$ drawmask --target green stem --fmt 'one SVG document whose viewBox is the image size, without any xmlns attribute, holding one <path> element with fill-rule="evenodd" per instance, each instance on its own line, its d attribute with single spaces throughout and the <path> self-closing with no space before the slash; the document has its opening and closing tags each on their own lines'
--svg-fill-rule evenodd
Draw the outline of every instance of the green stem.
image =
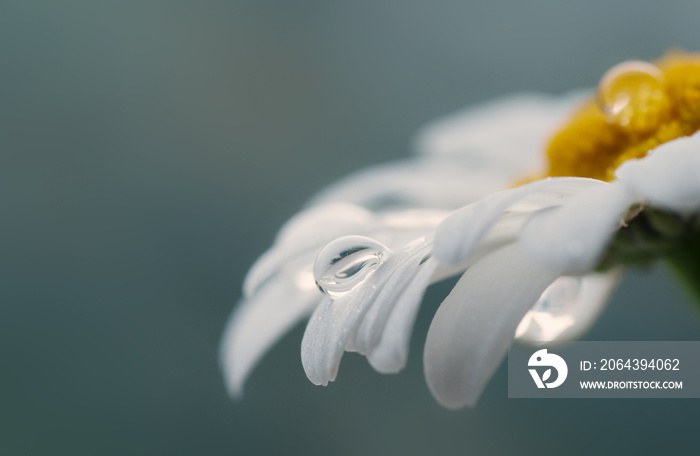
<svg viewBox="0 0 700 456">
<path fill-rule="evenodd" d="M 700 310 L 700 235 L 696 235 L 689 238 L 672 250 L 666 258 L 666 262 L 673 274 L 684 287 L 696 305 L 698 310 Z"/>
</svg>

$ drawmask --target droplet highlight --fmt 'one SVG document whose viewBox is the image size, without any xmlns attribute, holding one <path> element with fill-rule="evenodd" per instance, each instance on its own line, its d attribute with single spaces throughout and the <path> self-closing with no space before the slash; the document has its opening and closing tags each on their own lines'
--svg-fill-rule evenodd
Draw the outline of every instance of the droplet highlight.
<svg viewBox="0 0 700 456">
<path fill-rule="evenodd" d="M 647 133 L 657 128 L 660 124 L 669 120 L 671 112 L 671 102 L 665 90 L 663 72 L 657 67 L 647 62 L 635 61 L 628 61 L 615 66 L 609 70 L 601 79 L 598 89 L 598 99 L 600 107 L 608 122 L 616 124 L 633 133 Z"/>
<path fill-rule="evenodd" d="M 359 284 L 365 281 L 387 258 L 393 254 L 389 248 L 376 240 L 363 236 L 345 236 L 331 242 L 319 252 L 314 265 L 314 279 L 319 289 L 330 296 L 337 297 L 346 293 Z"/>
</svg>

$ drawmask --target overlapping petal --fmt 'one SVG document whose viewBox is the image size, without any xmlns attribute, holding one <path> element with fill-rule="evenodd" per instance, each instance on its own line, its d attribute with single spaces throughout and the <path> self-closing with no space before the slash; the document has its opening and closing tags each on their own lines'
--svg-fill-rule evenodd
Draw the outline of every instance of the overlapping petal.
<svg viewBox="0 0 700 456">
<path fill-rule="evenodd" d="M 370 363 L 374 369 L 381 373 L 397 373 L 405 367 L 408 357 L 411 335 L 420 304 L 427 287 L 434 278 L 438 263 L 432 258 L 426 261 L 421 267 L 414 278 L 401 294 L 391 312 L 381 333 L 380 340 L 367 356 Z"/>
<path fill-rule="evenodd" d="M 510 178 L 509 174 L 495 167 L 488 169 L 475 168 L 460 160 L 452 158 L 421 157 L 413 159 L 375 166 L 351 175 L 331 185 L 313 198 L 309 204 L 314 205 L 342 202 L 354 204 L 376 211 L 395 208 L 417 208 L 454 209 L 476 200 L 506 185 Z"/>
<path fill-rule="evenodd" d="M 316 289 L 312 287 L 305 290 L 299 290 L 291 277 L 265 283 L 255 297 L 241 299 L 227 323 L 220 350 L 220 363 L 225 376 L 227 388 L 230 394 L 235 397 L 241 396 L 244 382 L 261 357 L 278 339 L 283 334 L 311 313 L 321 300 L 321 296 Z"/>
<path fill-rule="evenodd" d="M 657 147 L 649 156 L 642 159 L 627 161 L 620 166 L 615 173 L 618 180 L 645 202 L 655 207 L 687 214 L 697 213 L 700 209 L 700 132 L 690 137 L 680 138 Z"/>
<path fill-rule="evenodd" d="M 408 210 L 376 214 L 352 204 L 338 203 L 311 207 L 294 217 L 280 230 L 274 246 L 259 259 L 249 272 L 244 283 L 244 298 L 238 304 L 227 325 L 221 348 L 221 360 L 229 388 L 233 395 L 240 395 L 244 381 L 259 359 L 277 340 L 300 320 L 307 317 L 321 302 L 322 296 L 314 283 L 312 267 L 317 254 L 329 242 L 341 236 L 352 234 L 370 235 L 393 249 L 403 249 L 407 243 L 429 232 L 443 219 L 446 213 L 438 210 Z"/>
<path fill-rule="evenodd" d="M 521 177 L 525 173 L 542 168 L 542 151 L 550 134 L 555 130 L 575 107 L 582 102 L 586 93 L 582 91 L 576 91 L 561 97 L 553 97 L 540 94 L 524 94 L 506 97 L 464 110 L 433 122 L 421 130 L 416 139 L 416 149 L 424 155 L 458 157 L 468 162 L 473 169 L 483 169 L 496 168 L 501 173 L 506 173 L 510 178 Z"/>
<path fill-rule="evenodd" d="M 526 254 L 518 242 L 497 250 L 467 270 L 437 311 L 429 330 L 425 346 L 424 363 L 427 382 L 434 396 L 444 407 L 453 408 L 474 405 L 486 384 L 500 363 L 514 337 L 517 326 L 545 289 L 559 276 L 560 272 L 541 265 Z"/>
<path fill-rule="evenodd" d="M 314 207 L 300 213 L 288 221 L 280 230 L 275 240 L 274 246 L 260 257 L 250 269 L 244 281 L 244 296 L 253 296 L 260 285 L 264 283 L 286 266 L 293 271 L 301 267 L 310 267 L 318 250 L 335 238 L 350 234 L 371 232 L 377 228 L 378 222 L 372 213 L 360 207 L 348 204 L 333 204 Z"/>
<path fill-rule="evenodd" d="M 324 385 L 335 379 L 342 356 L 349 343 L 354 346 L 354 341 L 350 342 L 369 309 L 380 298 L 386 303 L 392 303 L 400 293 L 406 283 L 406 278 L 415 275 L 423 258 L 430 251 L 431 241 L 421 238 L 408 245 L 405 249 L 393 255 L 362 282 L 345 294 L 335 299 L 326 299 L 314 312 L 307 326 L 302 342 L 301 358 L 303 366 L 308 378 L 315 384 Z"/>
<path fill-rule="evenodd" d="M 467 260 L 477 244 L 484 236 L 490 228 L 494 226 L 509 208 L 513 212 L 528 212 L 559 205 L 576 195 L 605 184 L 598 180 L 579 178 L 548 178 L 493 194 L 454 212 L 445 219 L 438 227 L 436 233 L 435 257 L 443 264 L 458 264 Z"/>
<path fill-rule="evenodd" d="M 520 236 L 526 249 L 537 261 L 568 274 L 588 271 L 596 265 L 613 234 L 613 230 L 619 227 L 623 217 L 636 201 L 635 195 L 618 182 L 612 182 L 589 190 L 576 196 L 560 207 L 549 208 L 533 215 L 521 231 Z"/>
</svg>

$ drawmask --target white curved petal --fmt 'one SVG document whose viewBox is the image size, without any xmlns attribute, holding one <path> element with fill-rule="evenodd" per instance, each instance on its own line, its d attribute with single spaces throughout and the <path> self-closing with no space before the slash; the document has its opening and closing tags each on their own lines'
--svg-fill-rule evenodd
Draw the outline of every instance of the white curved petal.
<svg viewBox="0 0 700 456">
<path fill-rule="evenodd" d="M 431 229 L 435 227 L 444 220 L 447 215 L 449 215 L 449 211 L 432 209 L 407 209 L 407 210 L 383 212 L 378 215 L 382 227 L 389 230 L 415 228 L 427 228 Z"/>
<path fill-rule="evenodd" d="M 534 262 L 522 250 L 521 246 L 516 243 L 495 251 L 467 271 L 438 309 L 428 332 L 424 355 L 424 363 L 427 382 L 434 396 L 444 407 L 455 408 L 475 404 L 484 387 L 500 363 L 514 337 L 516 327 L 541 294 L 555 279 L 559 274 Z"/>
<path fill-rule="evenodd" d="M 533 308 L 527 313 L 516 329 L 515 337 L 518 341 L 535 345 L 547 342 L 556 342 L 572 340 L 577 338 L 587 331 L 596 320 L 604 308 L 610 295 L 620 280 L 621 271 L 615 270 L 607 273 L 596 273 L 581 277 L 571 276 L 564 276 L 557 279 L 547 288 Z"/>
<path fill-rule="evenodd" d="M 503 215 L 506 210 L 510 208 L 514 211 L 530 211 L 561 204 L 576 195 L 605 183 L 592 179 L 559 177 L 540 180 L 528 184 L 489 195 L 477 202 L 464 207 L 454 212 L 439 225 L 436 232 L 434 255 L 439 262 L 447 265 L 458 264 L 466 261 L 479 241 L 486 233 Z"/>
<path fill-rule="evenodd" d="M 312 263 L 316 253 L 326 244 L 336 238 L 357 232 L 364 232 L 371 231 L 376 225 L 375 218 L 372 213 L 362 208 L 347 204 L 333 204 L 314 207 L 301 212 L 288 221 L 279 231 L 274 246 L 262 255 L 254 264 L 245 277 L 243 287 L 245 296 L 252 296 L 258 287 L 276 273 L 287 263 L 291 261 L 298 262 L 300 257 L 304 255 L 308 257 Z"/>
<path fill-rule="evenodd" d="M 374 369 L 381 373 L 389 374 L 398 372 L 404 368 L 408 357 L 411 335 L 417 314 L 426 289 L 431 282 L 438 263 L 433 259 L 428 259 L 421 267 L 413 279 L 398 299 L 390 314 L 382 331 L 380 340 L 367 356 L 368 360 Z"/>
<path fill-rule="evenodd" d="M 448 266 L 438 263 L 433 256 L 425 262 L 404 292 L 398 299 L 384 327 L 378 326 L 374 328 L 375 334 L 381 331 L 381 338 L 379 342 L 370 352 L 367 356 L 370 363 L 376 370 L 382 373 L 395 373 L 401 370 L 405 365 L 408 354 L 411 332 L 422 297 L 428 285 L 462 273 L 471 266 L 496 250 L 514 242 L 520 229 L 532 213 L 527 212 L 508 214 L 502 217 L 490 231 L 480 240 L 467 260 L 459 264 Z"/>
<path fill-rule="evenodd" d="M 305 209 L 286 222 L 279 231 L 274 242 L 282 244 L 291 244 L 314 245 L 315 236 L 322 235 L 337 237 L 337 233 L 344 233 L 347 229 L 364 228 L 373 224 L 374 215 L 369 211 L 356 205 L 341 203 L 334 203 Z"/>
<path fill-rule="evenodd" d="M 401 285 L 395 273 L 403 265 L 411 262 L 412 258 L 418 258 L 417 267 L 428 243 L 424 239 L 420 239 L 388 259 L 362 283 L 356 286 L 346 294 L 332 301 L 325 301 L 314 312 L 307 326 L 302 342 L 301 354 L 303 367 L 310 381 L 317 385 L 325 385 L 335 379 L 343 352 L 348 346 L 352 348 L 354 343 L 348 343 L 368 310 L 383 288 L 394 288 Z"/>
<path fill-rule="evenodd" d="M 265 283 L 254 297 L 241 300 L 236 307 L 227 323 L 220 350 L 220 361 L 229 393 L 235 397 L 242 395 L 243 385 L 247 377 L 259 360 L 272 345 L 296 323 L 309 315 L 320 300 L 322 296 L 316 288 L 302 291 L 292 282 L 284 280 L 272 280 Z"/>
<path fill-rule="evenodd" d="M 314 197 L 309 204 L 315 205 L 341 202 L 350 203 L 376 210 L 394 207 L 427 207 L 437 209 L 454 209 L 474 201 L 508 184 L 509 177 L 495 170 L 488 172 L 481 171 L 475 172 L 474 168 L 454 160 L 425 158 L 420 158 L 375 166 L 351 175 L 333 184 Z"/>
<path fill-rule="evenodd" d="M 387 283 L 379 292 L 358 326 L 353 339 L 353 348 L 362 354 L 368 354 L 378 343 L 388 318 L 398 300 L 406 289 L 412 282 L 418 271 L 420 265 L 429 254 L 433 243 L 422 243 L 420 249 L 404 262 L 398 266 Z"/>
<path fill-rule="evenodd" d="M 361 235 L 371 237 L 395 250 L 403 247 L 409 242 L 428 233 L 443 220 L 448 212 L 429 209 L 415 209 L 374 214 L 357 206 L 339 203 L 313 207 L 304 211 L 289 221 L 279 232 L 275 245 L 261 256 L 251 268 L 244 281 L 244 296 L 252 296 L 265 281 L 276 274 L 293 274 L 300 269 L 312 267 L 315 257 L 322 248 L 330 242 L 340 237 L 348 235 Z"/>
<path fill-rule="evenodd" d="M 545 209 L 533 215 L 521 230 L 520 237 L 526 249 L 538 261 L 564 273 L 576 273 L 589 270 L 596 264 L 625 213 L 635 201 L 635 197 L 620 182 L 614 182 L 590 190 L 575 197 L 560 207 Z"/>
<path fill-rule="evenodd" d="M 684 213 L 697 213 L 700 209 L 700 133 L 696 134 L 690 137 L 673 140 L 658 147 L 648 156 L 642 159 L 626 161 L 617 169 L 615 174 L 618 180 L 634 192 L 649 202 L 652 206 Z"/>
<path fill-rule="evenodd" d="M 519 229 L 530 214 L 523 213 L 504 216 L 495 226 L 478 244 L 466 262 L 451 266 L 441 265 L 433 258 L 428 259 L 421 267 L 416 275 L 396 302 L 383 328 L 379 325 L 374 328 L 374 334 L 381 332 L 380 340 L 367 356 L 370 363 L 378 372 L 387 374 L 392 373 L 397 373 L 405 367 L 408 355 L 411 333 L 421 301 L 426 289 L 429 285 L 462 273 L 487 255 L 500 248 L 515 241 Z M 345 349 L 357 351 L 355 346 Z"/>
<path fill-rule="evenodd" d="M 555 97 L 539 94 L 529 94 L 513 95 L 459 112 L 433 122 L 420 131 L 415 141 L 417 151 L 423 154 L 447 156 L 460 156 L 469 160 L 473 165 L 481 168 L 492 167 L 501 169 L 513 176 L 521 176 L 525 172 L 543 168 L 543 151 L 550 136 L 567 117 L 570 112 L 581 102 L 586 94 L 579 91 L 562 97 Z"/>
</svg>

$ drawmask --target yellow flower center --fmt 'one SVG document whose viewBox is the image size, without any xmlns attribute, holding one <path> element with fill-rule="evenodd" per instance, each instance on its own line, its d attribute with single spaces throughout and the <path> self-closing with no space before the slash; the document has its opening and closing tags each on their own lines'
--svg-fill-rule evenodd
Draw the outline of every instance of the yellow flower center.
<svg viewBox="0 0 700 456">
<path fill-rule="evenodd" d="M 609 70 L 600 81 L 597 97 L 586 101 L 573 116 L 551 139 L 547 149 L 549 167 L 545 176 L 569 176 L 588 177 L 608 181 L 613 179 L 615 169 L 626 160 L 643 157 L 651 150 L 661 144 L 679 137 L 691 135 L 700 129 L 700 54 L 689 54 L 676 51 L 668 54 L 658 61 L 651 63 L 633 61 L 620 64 Z"/>
</svg>

